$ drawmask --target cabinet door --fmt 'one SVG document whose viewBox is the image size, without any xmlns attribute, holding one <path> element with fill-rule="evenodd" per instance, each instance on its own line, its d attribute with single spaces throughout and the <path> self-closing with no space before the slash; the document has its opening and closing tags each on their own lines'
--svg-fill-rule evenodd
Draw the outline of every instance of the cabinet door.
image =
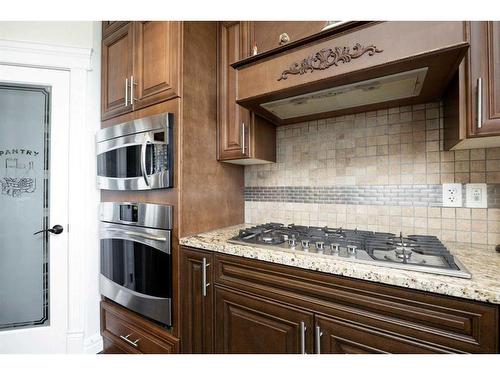
<svg viewBox="0 0 500 375">
<path fill-rule="evenodd" d="M 471 22 L 470 33 L 471 44 L 470 51 L 471 95 L 471 105 L 472 111 L 470 131 L 470 135 L 500 135 L 500 22 Z"/>
<path fill-rule="evenodd" d="M 248 129 L 250 118 L 249 111 L 236 103 L 237 95 L 237 70 L 231 67 L 230 64 L 240 59 L 249 55 L 250 48 L 249 35 L 249 27 L 248 22 L 219 22 L 218 31 L 218 160 L 224 160 L 239 159 L 247 157 L 249 149 L 248 144 Z"/>
<path fill-rule="evenodd" d="M 103 21 L 102 24 L 102 34 L 103 38 L 104 38 L 111 34 L 124 25 L 128 23 L 128 21 Z"/>
<path fill-rule="evenodd" d="M 315 34 L 321 32 L 328 22 L 325 21 L 252 21 L 252 44 L 254 40 L 257 45 L 259 53 L 265 52 L 280 46 L 280 36 L 285 33 L 289 38 L 289 42 L 294 42 L 301 39 Z"/>
<path fill-rule="evenodd" d="M 344 320 L 316 315 L 315 322 L 315 352 L 319 354 L 359 354 L 382 353 L 447 353 L 447 351 L 427 345 L 384 332 L 379 331 L 363 325 L 356 324 L 354 321 L 348 322 Z"/>
<path fill-rule="evenodd" d="M 228 354 L 236 353 L 243 354 L 264 354 L 311 353 L 312 347 L 312 332 L 313 314 L 275 302 L 215 286 L 216 317 L 215 326 L 215 338 L 216 352 Z"/>
<path fill-rule="evenodd" d="M 180 282 L 181 286 L 182 310 L 182 337 L 181 344 L 183 353 L 189 353 L 206 354 L 213 353 L 213 261 L 213 254 L 206 252 L 181 248 L 181 278 Z"/>
<path fill-rule="evenodd" d="M 180 75 L 179 67 L 180 29 L 180 23 L 172 21 L 150 21 L 148 22 L 134 22 L 134 74 L 132 78 L 134 84 L 131 88 L 132 96 L 134 103 L 134 110 L 167 100 L 178 96 L 179 77 Z"/>
<path fill-rule="evenodd" d="M 133 46 L 132 23 L 127 23 L 102 41 L 102 66 L 101 70 L 102 74 L 101 80 L 102 120 L 108 119 L 124 113 L 132 111 L 132 106 L 128 97 L 128 88 L 127 79 L 131 76 L 133 68 Z"/>
</svg>

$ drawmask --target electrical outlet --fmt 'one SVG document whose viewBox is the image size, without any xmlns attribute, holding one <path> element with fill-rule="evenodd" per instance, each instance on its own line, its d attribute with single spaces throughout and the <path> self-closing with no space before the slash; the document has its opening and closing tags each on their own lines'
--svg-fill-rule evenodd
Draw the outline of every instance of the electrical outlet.
<svg viewBox="0 0 500 375">
<path fill-rule="evenodd" d="M 475 208 L 487 208 L 487 185 L 484 183 L 472 183 L 470 184 L 466 184 L 466 207 Z"/>
<path fill-rule="evenodd" d="M 451 183 L 442 185 L 443 205 L 445 207 L 462 207 L 462 184 L 458 183 Z"/>
</svg>

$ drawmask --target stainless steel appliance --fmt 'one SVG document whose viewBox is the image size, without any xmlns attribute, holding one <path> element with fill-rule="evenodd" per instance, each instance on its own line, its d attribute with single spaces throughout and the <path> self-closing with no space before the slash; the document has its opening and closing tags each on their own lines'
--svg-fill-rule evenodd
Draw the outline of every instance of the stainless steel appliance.
<svg viewBox="0 0 500 375">
<path fill-rule="evenodd" d="M 464 278 L 471 278 L 471 275 L 459 260 L 451 254 L 436 236 L 419 235 L 399 236 L 389 233 L 385 233 L 337 228 L 300 226 L 292 224 L 287 226 L 277 223 L 266 224 L 240 230 L 239 234 L 228 241 L 228 242 L 259 247 L 314 253 L 329 256 L 348 261 L 423 272 L 439 274 Z"/>
<path fill-rule="evenodd" d="M 97 164 L 97 183 L 99 188 L 113 190 L 143 190 L 173 187 L 173 114 L 167 113 L 152 116 L 103 129 L 96 134 Z"/>
<path fill-rule="evenodd" d="M 123 203 L 103 202 L 100 207 L 100 240 L 101 264 L 100 287 L 101 294 L 130 309 L 152 319 L 170 326 L 172 322 L 171 314 L 172 280 L 171 236 L 172 222 L 172 206 L 138 203 Z"/>
</svg>

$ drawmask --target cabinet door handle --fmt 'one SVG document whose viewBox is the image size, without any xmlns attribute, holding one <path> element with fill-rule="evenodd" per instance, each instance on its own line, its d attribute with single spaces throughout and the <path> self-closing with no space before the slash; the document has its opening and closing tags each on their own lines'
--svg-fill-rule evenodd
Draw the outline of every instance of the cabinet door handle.
<svg viewBox="0 0 500 375">
<path fill-rule="evenodd" d="M 300 346 L 301 354 L 307 354 L 306 351 L 306 330 L 307 328 L 303 320 L 300 323 Z"/>
<path fill-rule="evenodd" d="M 316 354 L 321 354 L 321 337 L 323 334 L 319 325 L 316 325 L 315 330 L 316 350 Z"/>
<path fill-rule="evenodd" d="M 128 78 L 126 78 L 125 81 L 125 107 L 129 106 L 128 105 Z"/>
<path fill-rule="evenodd" d="M 138 343 L 140 340 L 141 339 L 134 340 L 136 341 L 132 341 L 128 338 L 132 335 L 130 334 L 126 335 L 128 336 L 124 336 L 120 335 L 120 338 L 127 342 L 129 344 L 137 348 L 138 347 Z"/>
<path fill-rule="evenodd" d="M 483 107 L 482 98 L 482 79 L 480 76 L 477 80 L 477 127 L 479 130 L 482 126 L 483 118 L 482 113 L 483 115 L 483 110 L 482 105 Z"/>
<path fill-rule="evenodd" d="M 242 153 L 245 154 L 245 149 L 246 149 L 245 145 L 246 141 L 245 136 L 245 124 L 246 123 L 242 122 Z"/>
<path fill-rule="evenodd" d="M 203 258 L 202 263 L 202 295 L 205 297 L 207 294 L 207 288 L 210 284 L 211 283 L 207 283 L 207 267 L 211 265 L 208 263 L 207 262 L 206 258 Z"/>
<path fill-rule="evenodd" d="M 138 101 L 137 100 L 134 96 L 134 86 L 138 85 L 137 84 L 137 82 L 134 82 L 134 76 L 132 75 L 130 79 L 130 104 L 132 105 L 134 101 Z"/>
</svg>

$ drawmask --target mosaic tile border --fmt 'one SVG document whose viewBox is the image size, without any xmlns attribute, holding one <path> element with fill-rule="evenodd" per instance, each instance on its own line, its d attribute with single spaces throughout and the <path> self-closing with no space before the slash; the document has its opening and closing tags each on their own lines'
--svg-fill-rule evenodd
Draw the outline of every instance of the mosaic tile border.
<svg viewBox="0 0 500 375">
<path fill-rule="evenodd" d="M 325 186 L 321 187 L 301 186 L 271 186 L 245 187 L 245 201 L 307 203 L 330 204 L 371 205 L 412 206 L 429 206 L 442 207 L 442 184 L 430 184 L 428 185 L 366 185 L 362 186 L 346 185 Z M 488 208 L 500 207 L 500 184 L 488 185 Z"/>
</svg>

